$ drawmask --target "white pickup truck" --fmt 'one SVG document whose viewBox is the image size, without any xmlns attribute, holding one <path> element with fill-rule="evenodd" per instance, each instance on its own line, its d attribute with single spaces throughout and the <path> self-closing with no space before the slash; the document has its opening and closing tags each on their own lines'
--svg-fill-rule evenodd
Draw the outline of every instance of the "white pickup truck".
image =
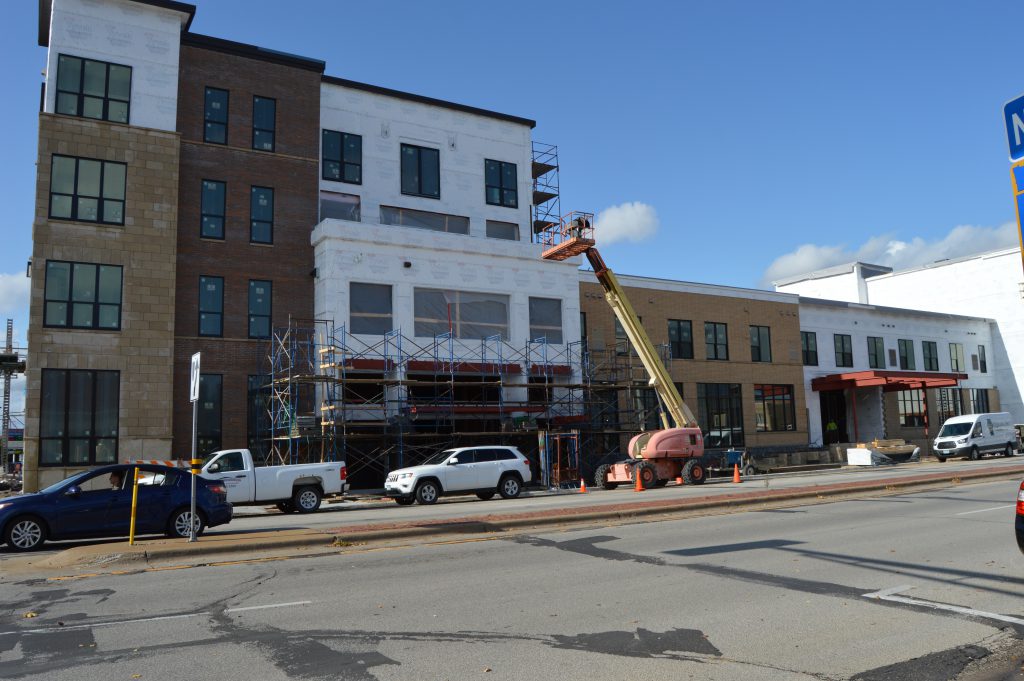
<svg viewBox="0 0 1024 681">
<path fill-rule="evenodd" d="M 346 462 L 338 462 L 255 467 L 250 451 L 246 449 L 218 450 L 207 457 L 201 470 L 201 475 L 205 478 L 223 481 L 227 491 L 227 500 L 234 505 L 275 504 L 283 513 L 308 513 L 316 511 L 320 506 L 323 497 L 344 494 L 348 488 Z"/>
</svg>

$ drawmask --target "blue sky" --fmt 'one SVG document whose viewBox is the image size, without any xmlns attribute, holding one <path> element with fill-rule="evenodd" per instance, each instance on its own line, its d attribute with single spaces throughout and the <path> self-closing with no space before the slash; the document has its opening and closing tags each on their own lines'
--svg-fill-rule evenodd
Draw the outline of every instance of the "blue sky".
<svg viewBox="0 0 1024 681">
<path fill-rule="evenodd" d="M 618 3 L 595 12 L 593 2 L 277 2 L 269 0 L 199 0 L 193 31 L 326 60 L 329 74 L 536 119 L 534 139 L 560 146 L 562 208 L 596 211 L 631 204 L 608 215 L 598 239 L 610 267 L 622 273 L 749 287 L 767 287 L 772 278 L 858 258 L 900 266 L 1017 244 L 1001 105 L 1024 91 L 1024 50 L 1015 39 L 1024 20 L 1024 3 L 983 0 L 971 3 L 935 0 L 837 2 L 732 0 Z M 31 249 L 38 100 L 45 50 L 36 45 L 37 3 L 23 0 L 7 7 L 0 45 L 4 99 L 0 122 L 7 133 L 0 186 L 6 216 L 0 260 L 0 315 L 16 315 L 22 339 L 28 291 L 23 276 Z"/>
</svg>

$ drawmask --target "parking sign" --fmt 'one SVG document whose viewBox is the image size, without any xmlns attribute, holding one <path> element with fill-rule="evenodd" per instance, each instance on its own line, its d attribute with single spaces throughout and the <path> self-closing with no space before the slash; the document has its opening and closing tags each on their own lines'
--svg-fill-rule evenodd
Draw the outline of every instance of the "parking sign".
<svg viewBox="0 0 1024 681">
<path fill-rule="evenodd" d="M 1004 104 L 1004 115 L 1008 138 L 1010 161 L 1016 161 L 1024 159 L 1024 94 Z"/>
<path fill-rule="evenodd" d="M 196 352 L 191 359 L 190 384 L 190 402 L 197 402 L 199 398 L 200 368 L 200 353 Z"/>
</svg>

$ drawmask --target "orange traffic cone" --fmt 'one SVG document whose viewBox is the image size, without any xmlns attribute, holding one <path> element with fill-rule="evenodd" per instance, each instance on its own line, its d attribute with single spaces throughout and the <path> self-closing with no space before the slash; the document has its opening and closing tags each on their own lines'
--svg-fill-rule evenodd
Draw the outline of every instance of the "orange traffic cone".
<svg viewBox="0 0 1024 681">
<path fill-rule="evenodd" d="M 679 485 L 683 485 L 684 483 L 682 476 L 677 476 L 675 480 L 676 484 Z"/>
<path fill-rule="evenodd" d="M 734 465 L 734 473 L 732 483 L 740 483 L 742 482 L 738 465 L 738 463 Z"/>
<path fill-rule="evenodd" d="M 634 467 L 635 491 L 640 492 L 646 491 L 641 480 L 641 471 L 639 467 Z"/>
<path fill-rule="evenodd" d="M 587 493 L 587 489 L 586 486 L 585 481 L 582 477 L 580 480 L 580 488 L 579 493 L 583 494 Z"/>
</svg>

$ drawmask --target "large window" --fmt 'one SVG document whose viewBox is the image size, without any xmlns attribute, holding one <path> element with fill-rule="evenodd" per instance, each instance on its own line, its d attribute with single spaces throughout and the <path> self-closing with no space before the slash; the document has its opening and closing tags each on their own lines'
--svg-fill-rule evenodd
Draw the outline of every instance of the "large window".
<svg viewBox="0 0 1024 681">
<path fill-rule="evenodd" d="M 925 418 L 924 395 L 922 390 L 918 389 L 912 390 L 905 390 L 897 392 L 897 400 L 899 416 L 899 422 L 901 426 L 910 427 L 923 427 L 925 424 Z"/>
<path fill-rule="evenodd" d="M 987 373 L 987 363 L 985 346 L 979 344 L 978 348 L 979 370 L 982 373 Z"/>
<path fill-rule="evenodd" d="M 120 330 L 122 294 L 122 266 L 56 261 L 47 261 L 46 268 L 44 326 L 84 329 Z"/>
<path fill-rule="evenodd" d="M 801 331 L 801 345 L 803 366 L 818 366 L 818 356 L 815 332 L 807 332 Z"/>
<path fill-rule="evenodd" d="M 53 155 L 52 160 L 50 190 L 50 218 L 120 225 L 124 223 L 126 164 L 99 160 Z"/>
<path fill-rule="evenodd" d="M 562 305 L 560 299 L 529 297 L 530 340 L 536 340 L 544 337 L 548 343 L 557 344 L 563 343 L 562 319 Z"/>
<path fill-rule="evenodd" d="M 275 151 L 276 114 L 276 100 L 259 96 L 253 96 L 253 105 L 252 149 L 266 151 Z"/>
<path fill-rule="evenodd" d="M 324 180 L 361 184 L 362 150 L 362 137 L 358 135 L 330 130 L 322 130 L 322 176 Z"/>
<path fill-rule="evenodd" d="M 501 221 L 486 220 L 486 237 L 491 238 L 517 241 L 520 239 L 519 228 L 519 224 Z"/>
<path fill-rule="evenodd" d="M 326 191 L 321 191 L 319 205 L 319 219 L 338 219 L 357 222 L 361 221 L 361 201 L 358 195 Z"/>
<path fill-rule="evenodd" d="M 350 333 L 384 335 L 393 329 L 392 285 L 351 282 L 350 287 Z"/>
<path fill-rule="evenodd" d="M 56 113 L 122 123 L 129 123 L 132 67 L 65 55 L 59 55 L 58 62 Z"/>
<path fill-rule="evenodd" d="M 756 362 L 772 362 L 770 338 L 770 327 L 764 326 L 750 326 L 751 361 Z"/>
<path fill-rule="evenodd" d="M 433 198 L 440 198 L 440 189 L 439 150 L 406 144 L 401 144 L 401 190 L 402 194 Z"/>
<path fill-rule="evenodd" d="M 796 430 L 796 424 L 794 402 L 794 390 L 792 385 L 754 385 L 754 400 L 756 424 L 757 430 L 767 432 Z"/>
<path fill-rule="evenodd" d="M 251 222 L 250 241 L 254 243 L 273 244 L 274 192 L 272 188 L 252 186 L 251 191 Z"/>
<path fill-rule="evenodd" d="M 507 340 L 509 336 L 509 296 L 498 294 L 414 288 L 414 327 L 416 336 L 431 337 L 447 333 L 450 328 L 455 338 L 470 339 L 484 339 L 494 336 Z"/>
<path fill-rule="evenodd" d="M 199 336 L 207 336 L 218 337 L 223 335 L 223 277 L 199 276 Z"/>
<path fill-rule="evenodd" d="M 869 337 L 867 339 L 867 344 L 869 367 L 873 369 L 885 369 L 885 354 L 883 337 Z"/>
<path fill-rule="evenodd" d="M 514 208 L 518 207 L 517 165 L 513 163 L 485 159 L 485 196 L 487 204 Z"/>
<path fill-rule="evenodd" d="M 83 466 L 116 463 L 118 455 L 119 371 L 107 371 L 43 369 L 41 385 L 40 442 L 39 462 L 41 466 Z"/>
<path fill-rule="evenodd" d="M 226 185 L 224 181 L 203 180 L 201 184 L 201 237 L 215 239 L 224 239 L 224 229 L 226 206 Z"/>
<path fill-rule="evenodd" d="M 204 141 L 210 143 L 227 144 L 228 110 L 229 94 L 227 90 L 209 87 L 205 87 L 204 114 Z"/>
<path fill-rule="evenodd" d="M 933 341 L 923 341 L 922 344 L 924 363 L 924 369 L 927 371 L 938 371 L 939 369 L 937 347 L 937 343 Z"/>
<path fill-rule="evenodd" d="M 272 394 L 269 376 L 249 375 L 247 379 L 247 435 L 248 447 L 255 456 L 265 455 L 267 451 L 267 437 L 269 433 L 270 418 L 269 414 Z"/>
<path fill-rule="evenodd" d="M 437 231 L 465 234 L 469 234 L 469 218 L 465 217 L 382 205 L 380 209 L 380 220 L 381 224 L 402 226 Z"/>
<path fill-rule="evenodd" d="M 249 280 L 248 310 L 248 337 L 260 339 L 270 337 L 272 306 L 272 282 L 263 280 Z"/>
<path fill-rule="evenodd" d="M 670 355 L 672 359 L 694 359 L 693 348 L 692 323 L 690 320 L 676 320 L 670 319 L 668 322 L 668 336 L 670 351 Z"/>
<path fill-rule="evenodd" d="M 936 391 L 938 420 L 940 423 L 951 417 L 964 414 L 962 399 L 962 394 L 960 388 L 941 388 Z"/>
<path fill-rule="evenodd" d="M 971 413 L 988 413 L 990 409 L 987 389 L 970 389 Z"/>
<path fill-rule="evenodd" d="M 899 363 L 900 370 L 916 370 L 915 355 L 913 341 L 908 339 L 898 339 Z"/>
<path fill-rule="evenodd" d="M 840 334 L 834 334 L 834 344 L 836 364 L 837 367 L 853 367 L 852 343 L 852 339 L 850 335 Z"/>
<path fill-rule="evenodd" d="M 728 360 L 727 325 L 723 323 L 709 322 L 705 322 L 706 359 L 711 360 Z"/>
<path fill-rule="evenodd" d="M 200 457 L 221 449 L 222 437 L 222 376 L 214 374 L 201 374 L 199 385 L 199 396 L 197 408 L 198 416 L 196 425 L 197 453 Z"/>
<path fill-rule="evenodd" d="M 710 449 L 743 446 L 744 442 L 741 388 L 740 384 L 697 383 L 698 418 L 705 440 L 705 447 Z"/>
<path fill-rule="evenodd" d="M 655 390 L 651 388 L 633 388 L 631 392 L 633 410 L 640 430 L 646 431 L 661 429 L 661 407 Z"/>
<path fill-rule="evenodd" d="M 964 347 L 962 343 L 950 343 L 949 346 L 950 362 L 951 372 L 962 372 L 966 370 Z"/>
</svg>

